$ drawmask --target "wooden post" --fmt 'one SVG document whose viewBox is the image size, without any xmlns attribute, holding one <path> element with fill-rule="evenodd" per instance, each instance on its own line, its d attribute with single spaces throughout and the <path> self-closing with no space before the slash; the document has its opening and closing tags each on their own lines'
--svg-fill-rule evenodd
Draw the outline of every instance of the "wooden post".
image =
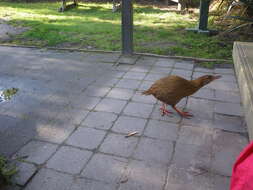
<svg viewBox="0 0 253 190">
<path fill-rule="evenodd" d="M 133 54 L 133 11 L 132 0 L 122 0 L 122 21 L 121 25 L 122 29 L 122 54 L 125 55 L 129 55 Z"/>
<path fill-rule="evenodd" d="M 194 32 L 209 34 L 211 33 L 215 33 L 218 32 L 214 30 L 210 30 L 207 28 L 208 24 L 208 16 L 210 0 L 200 0 L 200 8 L 199 23 L 197 27 L 196 28 L 192 28 L 186 29 L 186 30 Z"/>
<path fill-rule="evenodd" d="M 198 29 L 201 30 L 205 31 L 209 29 L 207 29 L 208 21 L 209 5 L 210 1 L 208 0 L 201 0 L 200 3 L 200 9 L 199 24 Z"/>
</svg>

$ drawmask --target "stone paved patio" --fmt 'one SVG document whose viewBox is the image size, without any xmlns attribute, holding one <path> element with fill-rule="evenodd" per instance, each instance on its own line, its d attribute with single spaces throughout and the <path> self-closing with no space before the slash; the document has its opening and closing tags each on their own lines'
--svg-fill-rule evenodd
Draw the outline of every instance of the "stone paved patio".
<svg viewBox="0 0 253 190">
<path fill-rule="evenodd" d="M 184 190 L 228 190 L 231 167 L 237 155 L 248 142 L 246 129 L 244 125 L 239 93 L 233 69 L 205 69 L 194 66 L 191 62 L 177 60 L 140 56 L 135 65 L 113 65 L 119 58 L 119 54 L 107 54 L 72 52 L 62 52 L 34 49 L 0 47 L 0 89 L 15 87 L 20 89 L 18 93 L 12 100 L 0 104 L 0 153 L 11 157 L 28 156 L 23 161 L 17 163 L 20 170 L 16 178 L 17 186 L 8 189 L 41 190 Z M 176 115 L 161 117 L 159 111 L 159 103 L 153 97 L 140 95 L 141 91 L 149 87 L 153 81 L 171 73 L 180 75 L 190 79 L 209 73 L 223 74 L 223 78 L 210 84 L 191 97 L 180 102 L 179 106 L 193 112 L 195 117 L 191 119 L 183 119 Z M 139 131 L 138 135 L 128 138 L 124 137 L 128 132 Z"/>
</svg>

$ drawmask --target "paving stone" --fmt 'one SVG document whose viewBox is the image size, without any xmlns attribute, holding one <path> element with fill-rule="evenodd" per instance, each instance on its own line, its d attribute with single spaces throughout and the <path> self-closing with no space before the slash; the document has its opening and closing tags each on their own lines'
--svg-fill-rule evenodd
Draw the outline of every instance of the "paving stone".
<svg viewBox="0 0 253 190">
<path fill-rule="evenodd" d="M 65 108 L 67 103 L 65 105 L 60 102 L 57 101 L 60 99 L 50 98 L 46 98 L 46 101 L 43 97 L 42 100 L 40 104 L 34 107 L 30 107 L 32 106 L 27 102 L 29 102 L 29 100 L 24 100 L 29 104 L 16 103 L 16 105 L 12 107 L 12 112 L 20 113 L 29 115 L 32 118 L 36 118 L 40 120 L 40 118 L 43 118 L 44 122 L 46 120 L 52 120 L 59 114 L 59 110 L 61 110 Z M 27 106 L 24 109 L 23 105 Z"/>
<path fill-rule="evenodd" d="M 226 177 L 218 175 L 214 175 L 214 179 L 212 180 L 214 180 L 213 184 L 214 182 L 213 189 L 216 190 L 222 190 L 229 189 L 230 187 L 230 178 L 228 177 Z"/>
<path fill-rule="evenodd" d="M 106 133 L 106 132 L 103 131 L 90 128 L 85 128 L 79 127 L 68 139 L 66 143 L 73 146 L 90 149 L 96 149 L 102 141 Z"/>
<path fill-rule="evenodd" d="M 178 124 L 170 123 L 162 121 L 152 120 L 150 120 L 148 124 L 146 129 L 145 130 L 144 135 L 149 137 L 156 138 L 163 140 L 170 140 L 172 141 L 177 139 L 178 128 Z"/>
<path fill-rule="evenodd" d="M 138 102 L 150 104 L 155 104 L 157 101 L 152 95 L 148 96 L 142 95 L 142 92 L 141 91 L 137 91 L 134 95 L 131 100 L 135 102 Z"/>
<path fill-rule="evenodd" d="M 199 72 L 194 72 L 192 78 L 195 79 L 196 79 L 205 75 L 213 75 L 213 73 Z M 219 78 L 219 80 L 220 80 L 220 79 Z"/>
<path fill-rule="evenodd" d="M 200 67 L 195 67 L 194 71 L 197 72 L 210 73 L 210 74 L 214 72 L 214 70 L 213 69 L 209 69 Z"/>
<path fill-rule="evenodd" d="M 155 81 L 167 76 L 169 75 L 167 74 L 166 74 L 162 73 L 164 74 L 160 73 L 161 74 L 155 73 L 150 73 L 148 74 L 147 74 L 144 80 L 149 81 L 155 82 Z"/>
<path fill-rule="evenodd" d="M 0 132 L 3 132 L 4 134 L 5 130 L 6 130 L 13 126 L 17 125 L 20 121 L 20 119 L 15 117 L 10 116 L 6 114 L 0 114 L 0 119 L 1 123 L 4 123 L 4 125 L 1 125 L 0 130 Z"/>
<path fill-rule="evenodd" d="M 116 186 L 115 184 L 111 184 L 98 181 L 90 180 L 91 179 L 80 178 L 76 178 L 73 183 L 71 187 L 71 190 L 116 190 Z"/>
<path fill-rule="evenodd" d="M 125 183 L 121 183 L 120 186 L 119 190 L 162 190 L 166 179 L 166 170 L 167 168 L 162 165 L 155 163 L 145 163 L 147 162 L 133 160 L 128 167 L 122 179 L 122 181 L 126 181 Z"/>
<path fill-rule="evenodd" d="M 173 66 L 176 68 L 187 70 L 193 70 L 194 65 L 190 62 L 178 62 Z"/>
<path fill-rule="evenodd" d="M 62 78 L 58 78 L 54 79 L 48 84 L 48 88 L 53 91 L 58 91 L 63 92 L 61 91 L 66 91 L 67 88 L 69 92 L 70 91 L 74 94 L 80 94 L 84 89 L 88 87 L 89 83 L 86 84 L 85 82 L 81 83 L 81 81 L 76 81 L 78 80 L 72 81 L 67 81 L 63 79 L 63 76 Z M 60 89 L 60 87 L 63 87 L 64 85 L 64 88 Z M 37 93 L 38 95 L 38 92 Z"/>
<path fill-rule="evenodd" d="M 118 63 L 123 64 L 128 64 L 132 65 L 136 63 L 135 62 L 138 60 L 139 56 L 138 55 L 134 55 L 128 56 L 129 55 L 125 56 L 127 55 L 121 55 L 119 61 L 118 59 Z"/>
<path fill-rule="evenodd" d="M 211 166 L 212 150 L 212 144 L 203 144 L 199 145 L 187 144 L 183 144 L 179 142 L 176 143 L 175 152 L 172 162 L 173 166 L 179 169 L 184 169 L 184 170 L 198 173 L 199 171 L 201 174 L 201 170 L 209 170 L 210 166 Z"/>
<path fill-rule="evenodd" d="M 159 140 L 160 139 L 141 138 L 141 140 L 137 147 L 134 154 L 134 158 L 138 159 L 143 160 L 146 162 L 155 162 L 161 164 L 168 164 L 172 156 L 173 149 L 173 145 L 172 142 Z"/>
<path fill-rule="evenodd" d="M 155 64 L 158 59 L 154 57 L 146 56 L 142 56 L 137 60 L 136 65 L 140 65 L 151 66 Z"/>
<path fill-rule="evenodd" d="M 142 134 L 143 131 L 146 123 L 147 121 L 148 120 L 139 118 L 124 116 L 120 116 L 116 122 L 115 123 L 112 129 L 113 131 L 121 133 L 125 133 L 127 134 L 131 132 L 138 131 L 138 134 Z"/>
<path fill-rule="evenodd" d="M 140 103 L 130 102 L 126 107 L 123 112 L 123 113 L 127 115 L 139 117 L 148 118 L 152 111 L 153 107 L 153 105 L 151 105 Z"/>
<path fill-rule="evenodd" d="M 170 74 L 170 73 L 172 70 L 172 68 L 168 67 L 152 67 L 152 70 L 151 68 L 150 73 L 161 73 Z"/>
<path fill-rule="evenodd" d="M 119 99 L 128 100 L 133 96 L 134 92 L 133 90 L 121 88 L 113 88 L 108 94 L 106 97 Z"/>
<path fill-rule="evenodd" d="M 194 116 L 205 120 L 212 120 L 213 118 L 214 106 L 214 102 L 212 101 L 202 99 L 190 98 L 188 100 L 187 108 L 189 109 L 190 113 L 194 114 Z"/>
<path fill-rule="evenodd" d="M 67 139 L 70 134 L 74 131 L 75 127 L 74 123 L 72 123 L 72 119 L 68 112 L 64 112 L 62 109 L 62 112 L 59 113 L 52 122 L 45 124 L 47 125 L 42 125 L 36 126 L 36 132 L 35 138 L 41 140 L 56 143 L 60 144 Z"/>
<path fill-rule="evenodd" d="M 128 102 L 121 100 L 113 99 L 109 98 L 105 98 L 96 106 L 95 110 L 100 111 L 111 112 L 116 113 L 120 113 L 126 104 Z"/>
<path fill-rule="evenodd" d="M 216 102 L 215 105 L 215 112 L 221 114 L 232 115 L 237 116 L 241 116 L 243 115 L 242 106 L 239 104 L 234 103 Z"/>
<path fill-rule="evenodd" d="M 209 128 L 215 128 L 215 126 L 213 122 L 213 120 L 205 119 L 204 119 L 197 117 L 196 113 L 195 116 L 189 119 L 187 118 L 183 118 L 182 124 L 185 125 L 193 126 L 194 127 Z"/>
<path fill-rule="evenodd" d="M 213 89 L 201 89 L 194 94 L 191 96 L 198 98 L 206 99 L 215 100 L 214 91 Z"/>
<path fill-rule="evenodd" d="M 102 87 L 94 86 L 89 86 L 84 92 L 84 94 L 88 96 L 103 97 L 109 92 L 111 88 L 109 87 L 104 87 L 100 86 Z"/>
<path fill-rule="evenodd" d="M 139 87 L 138 90 L 142 91 L 146 90 L 151 87 L 151 85 L 154 83 L 150 81 L 143 81 Z"/>
<path fill-rule="evenodd" d="M 121 71 L 127 71 L 129 70 L 134 66 L 130 65 L 119 64 L 118 66 L 114 67 L 116 70 Z"/>
<path fill-rule="evenodd" d="M 118 78 L 106 77 L 102 77 L 98 79 L 97 79 L 95 83 L 94 84 L 94 85 L 101 86 L 113 87 L 114 86 L 118 83 L 119 79 Z"/>
<path fill-rule="evenodd" d="M 177 60 L 170 59 L 166 59 L 160 58 L 156 61 L 155 66 L 164 67 L 173 67 L 177 61 Z"/>
<path fill-rule="evenodd" d="M 51 168 L 56 169 L 56 170 L 73 174 L 78 174 L 84 166 L 92 154 L 92 152 L 78 149 L 76 148 L 65 146 L 64 146 L 60 148 L 47 163 L 46 167 Z"/>
<path fill-rule="evenodd" d="M 239 93 L 231 91 L 217 90 L 215 90 L 215 96 L 216 100 L 217 100 L 225 102 L 240 103 L 241 101 L 241 99 Z"/>
<path fill-rule="evenodd" d="M 176 106 L 178 108 L 184 109 L 186 107 L 186 103 L 187 103 L 187 98 L 183 98 L 182 100 L 180 100 L 180 102 L 176 104 Z M 167 106 L 170 107 L 170 106 Z M 177 113 L 175 112 L 175 113 Z M 175 111 L 175 110 L 174 110 Z"/>
<path fill-rule="evenodd" d="M 215 113 L 214 123 L 214 127 L 218 129 L 221 129 L 227 131 L 234 132 L 247 133 L 247 129 L 245 125 L 244 126 L 244 121 L 241 117 L 231 116 L 216 114 Z"/>
<path fill-rule="evenodd" d="M 120 156 L 129 157 L 132 153 L 133 152 L 138 140 L 136 137 L 128 138 L 124 138 L 126 137 L 122 135 L 110 134 L 109 134 L 104 141 L 101 146 L 100 149 L 101 152 L 113 154 L 117 156 Z"/>
<path fill-rule="evenodd" d="M 169 105 L 168 108 L 168 110 L 172 112 L 173 112 L 173 114 L 167 115 L 162 116 L 160 110 L 161 105 L 160 107 L 160 105 L 156 105 L 154 110 L 152 114 L 151 113 L 151 118 L 156 120 L 169 121 L 167 122 L 177 123 L 181 121 L 181 117 L 173 110 L 172 111 L 172 107 L 171 109 Z M 178 109 L 181 109 L 179 106 Z"/>
<path fill-rule="evenodd" d="M 17 168 L 18 172 L 19 173 L 15 174 L 14 179 L 15 183 L 19 185 L 24 186 L 27 182 L 33 175 L 36 171 L 36 167 L 32 164 L 27 163 L 23 162 L 20 162 L 17 164 Z"/>
<path fill-rule="evenodd" d="M 114 63 L 119 59 L 120 55 L 121 54 L 115 53 L 110 53 L 106 54 L 102 53 L 94 53 L 89 52 L 88 54 L 87 52 L 87 56 L 82 56 L 82 59 L 80 60 L 86 61 L 86 59 L 88 63 L 92 62 L 93 64 L 93 62 L 97 63 L 97 62 L 105 65 L 109 65 L 107 64 L 109 63 Z M 106 64 L 104 63 L 108 63 Z"/>
<path fill-rule="evenodd" d="M 123 78 L 129 79 L 140 80 L 144 79 L 144 78 L 146 75 L 146 73 L 134 72 L 130 72 L 130 71 L 126 73 Z"/>
<path fill-rule="evenodd" d="M 132 72 L 144 72 L 142 73 L 150 72 L 148 71 L 152 68 L 150 66 L 142 65 L 137 65 L 133 66 L 130 70 Z"/>
<path fill-rule="evenodd" d="M 223 74 L 221 78 L 218 80 L 225 82 L 234 82 L 235 84 L 236 80 L 236 79 L 234 75 L 227 75 Z"/>
<path fill-rule="evenodd" d="M 92 110 L 100 101 L 101 99 L 97 97 L 79 96 L 80 97 L 76 97 L 72 99 L 71 100 L 70 105 L 71 103 L 72 108 Z"/>
<path fill-rule="evenodd" d="M 70 116 L 72 117 L 71 122 L 72 124 L 76 125 L 80 125 L 83 120 L 85 119 L 89 112 L 89 111 L 81 109 L 73 109 L 69 111 Z"/>
<path fill-rule="evenodd" d="M 22 147 L 27 143 L 35 136 L 36 132 L 34 129 L 34 125 L 35 125 L 34 121 L 26 120 L 21 120 L 21 122 L 19 122 L 17 126 L 13 126 L 4 132 L 0 132 L 0 137 L 1 135 L 0 142 L 0 151 L 2 155 L 7 157 L 11 156 L 15 153 Z M 38 124 L 37 122 L 36 125 Z"/>
<path fill-rule="evenodd" d="M 124 79 L 124 78 L 120 80 L 116 86 L 116 87 L 121 88 L 136 89 L 137 89 L 141 82 L 140 80 Z"/>
<path fill-rule="evenodd" d="M 112 71 L 107 75 L 105 76 L 110 76 L 114 78 L 121 78 L 127 73 L 124 71 Z"/>
<path fill-rule="evenodd" d="M 217 90 L 221 90 L 230 91 L 238 92 L 239 91 L 238 86 L 235 82 L 225 82 L 217 80 L 214 81 L 205 86 L 204 88 L 209 88 Z"/>
<path fill-rule="evenodd" d="M 213 130 L 210 128 L 204 128 L 188 126 L 182 126 L 180 131 L 179 134 L 179 138 L 177 142 L 185 144 L 199 145 L 206 144 L 211 144 L 212 140 Z"/>
<path fill-rule="evenodd" d="M 117 116 L 116 114 L 104 112 L 90 112 L 88 116 L 84 121 L 82 124 L 83 125 L 90 127 L 98 128 L 100 129 L 104 129 L 106 130 L 112 127 L 114 121 L 116 120 Z"/>
<path fill-rule="evenodd" d="M 232 171 L 232 167 L 235 161 L 239 154 L 248 143 L 248 139 L 245 137 L 241 135 L 235 133 L 231 133 L 218 130 L 217 130 L 214 136 L 213 143 L 214 141 L 213 152 L 212 171 L 218 174 L 225 176 L 231 176 Z"/>
<path fill-rule="evenodd" d="M 47 143 L 43 142 L 36 141 L 32 141 L 30 142 L 18 151 L 17 156 L 18 157 L 29 156 L 24 160 L 38 164 L 42 164 L 56 151 L 57 145 Z"/>
<path fill-rule="evenodd" d="M 94 155 L 82 173 L 82 176 L 92 179 L 94 179 L 114 184 L 119 182 L 121 176 L 127 163 L 126 159 L 114 156 L 110 156 L 98 153 Z"/>
<path fill-rule="evenodd" d="M 69 190 L 73 181 L 72 176 L 47 169 L 41 169 L 38 173 L 33 179 L 27 186 L 25 189 L 26 190 L 39 190 L 43 189 L 48 190 Z"/>
<path fill-rule="evenodd" d="M 177 75 L 189 80 L 192 74 L 192 71 L 179 69 L 173 69 L 171 73 L 171 75 Z"/>
<path fill-rule="evenodd" d="M 185 190 L 183 189 L 192 190 L 212 190 L 212 184 L 211 175 L 204 170 L 205 171 L 190 171 L 180 168 L 176 167 L 173 165 L 172 165 L 169 170 L 168 175 L 167 184 L 166 182 L 165 190 Z"/>
<path fill-rule="evenodd" d="M 234 74 L 234 70 L 230 68 L 215 68 L 214 71 L 215 73 L 222 74 Z"/>
</svg>

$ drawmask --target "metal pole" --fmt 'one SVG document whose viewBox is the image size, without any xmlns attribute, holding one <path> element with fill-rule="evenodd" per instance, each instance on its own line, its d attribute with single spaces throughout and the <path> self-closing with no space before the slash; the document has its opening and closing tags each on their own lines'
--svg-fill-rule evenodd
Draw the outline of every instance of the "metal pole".
<svg viewBox="0 0 253 190">
<path fill-rule="evenodd" d="M 122 31 L 122 54 L 125 55 L 129 55 L 133 54 L 133 11 L 132 0 L 122 0 L 122 25 L 121 23 Z"/>
<path fill-rule="evenodd" d="M 208 23 L 208 19 L 209 5 L 210 1 L 208 0 L 201 0 L 200 3 L 200 9 L 199 24 L 198 29 L 201 30 L 208 30 L 207 27 Z"/>
</svg>

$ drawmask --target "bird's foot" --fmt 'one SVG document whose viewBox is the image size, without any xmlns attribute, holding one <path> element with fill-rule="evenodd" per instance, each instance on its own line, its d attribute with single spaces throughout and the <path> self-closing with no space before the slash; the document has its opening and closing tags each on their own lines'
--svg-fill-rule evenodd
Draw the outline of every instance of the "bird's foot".
<svg viewBox="0 0 253 190">
<path fill-rule="evenodd" d="M 190 118 L 194 116 L 194 115 L 188 112 L 181 111 L 179 114 L 183 117 L 186 118 Z"/>
<path fill-rule="evenodd" d="M 165 108 L 163 107 L 160 108 L 161 114 L 161 116 L 172 114 L 174 112 L 171 112 Z"/>
<path fill-rule="evenodd" d="M 174 106 L 172 106 L 174 110 L 176 110 L 179 115 L 185 118 L 189 118 L 193 117 L 193 114 L 188 113 L 190 112 L 185 112 L 178 109 Z"/>
</svg>

